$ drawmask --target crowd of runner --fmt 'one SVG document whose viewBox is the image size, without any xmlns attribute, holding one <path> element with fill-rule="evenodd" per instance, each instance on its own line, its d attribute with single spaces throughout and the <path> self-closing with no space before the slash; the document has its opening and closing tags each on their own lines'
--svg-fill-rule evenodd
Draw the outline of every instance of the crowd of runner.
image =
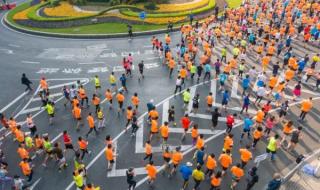
<svg viewBox="0 0 320 190">
<path fill-rule="evenodd" d="M 178 172 L 182 174 L 183 184 L 179 184 L 183 190 L 188 187 L 189 179 L 193 178 L 194 189 L 199 189 L 203 180 L 210 180 L 211 188 L 217 190 L 228 172 L 232 175 L 231 189 L 235 189 L 238 183 L 247 174 L 247 190 L 251 189 L 259 180 L 256 166 L 249 168 L 245 166 L 254 159 L 252 152 L 264 137 L 267 142 L 266 151 L 274 162 L 277 151 L 293 151 L 300 139 L 303 128 L 301 124 L 313 106 L 312 97 L 301 100 L 303 84 L 318 90 L 320 83 L 320 72 L 316 70 L 320 58 L 317 52 L 300 57 L 296 56 L 293 41 L 298 41 L 305 46 L 319 46 L 320 24 L 319 20 L 320 6 L 316 1 L 300 0 L 269 1 L 265 0 L 247 1 L 238 9 L 225 8 L 225 13 L 219 18 L 213 15 L 201 22 L 197 22 L 193 25 L 181 25 L 181 40 L 175 45 L 168 33 L 163 40 L 154 36 L 151 40 L 152 49 L 160 58 L 160 63 L 168 67 L 168 77 L 176 77 L 174 95 L 181 95 L 184 103 L 185 114 L 181 119 L 175 118 L 175 106 L 169 107 L 167 120 L 160 125 L 158 110 L 151 100 L 147 105 L 150 134 L 145 143 L 145 155 L 143 160 L 147 160 L 146 169 L 150 186 L 156 181 L 159 172 L 153 162 L 153 151 L 151 143 L 156 135 L 162 138 L 164 173 L 170 178 Z M 139 129 L 138 117 L 140 102 L 137 92 L 131 97 L 126 97 L 127 87 L 126 82 L 132 78 L 133 57 L 131 54 L 122 61 L 125 73 L 118 79 L 113 72 L 109 75 L 109 89 L 101 89 L 99 76 L 94 76 L 95 93 L 90 96 L 80 81 L 71 86 L 64 86 L 62 90 L 65 99 L 64 106 L 69 109 L 75 120 L 75 126 L 78 131 L 82 125 L 88 126 L 87 135 L 72 139 L 65 128 L 62 137 L 63 145 L 59 142 L 52 142 L 48 134 L 38 134 L 32 115 L 28 115 L 25 121 L 19 123 L 12 117 L 8 117 L 5 113 L 1 113 L 1 125 L 6 129 L 2 138 L 8 138 L 9 132 L 17 143 L 17 153 L 21 160 L 19 165 L 27 183 L 18 175 L 10 177 L 4 153 L 0 152 L 1 167 L 0 172 L 2 181 L 12 181 L 16 190 L 25 189 L 32 180 L 33 172 L 32 160 L 38 155 L 43 155 L 43 167 L 46 167 L 48 161 L 53 159 L 58 161 L 58 171 L 62 172 L 67 165 L 66 154 L 70 152 L 74 155 L 74 168 L 73 177 L 75 184 L 79 189 L 90 190 L 101 189 L 96 185 L 86 182 L 86 164 L 83 160 L 85 156 L 92 154 L 88 147 L 88 137 L 93 131 L 97 134 L 106 126 L 104 112 L 102 103 L 107 102 L 110 111 L 117 111 L 119 116 L 126 120 L 125 131 L 129 131 L 133 137 Z M 211 91 L 205 98 L 206 109 L 212 116 L 212 131 L 217 129 L 219 117 L 226 116 L 226 132 L 220 156 L 206 151 L 205 136 L 197 131 L 202 127 L 190 119 L 189 114 L 197 114 L 200 104 L 200 93 L 191 98 L 190 90 L 186 86 L 187 81 L 208 81 L 216 79 L 222 96 L 222 102 L 216 102 Z M 180 146 L 171 150 L 167 142 L 170 137 L 170 126 L 182 127 L 184 131 L 180 141 L 190 138 L 195 149 L 193 159 L 183 163 L 183 153 Z M 55 104 L 50 95 L 50 87 L 44 76 L 40 81 L 39 96 L 48 115 L 50 126 L 55 122 Z M 235 78 L 239 79 L 242 89 L 242 108 L 239 114 L 228 112 L 228 105 L 231 99 L 229 85 Z M 242 144 L 240 150 L 234 150 L 232 130 L 238 117 L 243 119 L 242 130 L 240 143 L 246 138 L 250 138 L 250 144 Z M 108 171 L 112 170 L 117 155 L 110 135 L 106 135 L 106 146 L 105 155 Z M 289 103 L 300 100 L 300 123 L 295 123 L 286 116 L 290 108 Z M 136 189 L 135 168 L 129 168 L 126 173 L 129 190 Z M 280 188 L 281 180 L 280 174 L 276 174 L 268 185 L 268 190 L 274 190 Z M 139 72 L 138 80 L 144 80 L 144 61 L 137 64 Z M 23 74 L 22 83 L 26 85 L 28 90 L 32 90 L 30 80 Z M 276 124 L 282 125 L 282 134 L 277 134 L 273 129 Z M 81 110 L 94 106 L 94 112 L 84 115 Z M 257 111 L 255 115 L 248 114 L 249 105 L 256 107 Z M 248 57 L 255 60 L 256 66 L 246 64 Z M 124 106 L 125 98 L 130 98 L 131 104 Z M 240 154 L 240 160 L 235 160 L 231 157 L 236 154 Z M 312 78 L 317 83 L 313 86 L 307 82 Z M 275 108 L 279 110 L 277 114 L 269 112 Z M 215 104 L 221 104 L 223 109 L 216 108 Z M 291 91 L 294 96 L 289 96 L 285 91 Z M 27 126 L 29 131 L 22 130 L 22 126 Z M 188 110 L 188 104 L 192 104 L 192 109 Z M 103 100 L 99 99 L 103 96 L 102 91 L 105 91 Z M 232 45 L 231 52 L 227 47 Z"/>
</svg>

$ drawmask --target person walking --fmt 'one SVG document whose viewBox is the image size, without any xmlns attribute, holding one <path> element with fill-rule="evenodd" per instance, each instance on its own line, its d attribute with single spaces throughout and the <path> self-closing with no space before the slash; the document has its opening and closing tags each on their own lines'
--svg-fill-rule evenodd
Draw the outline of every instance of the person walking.
<svg viewBox="0 0 320 190">
<path fill-rule="evenodd" d="M 26 91 L 30 90 L 31 92 L 33 90 L 30 85 L 33 83 L 27 78 L 25 73 L 23 73 L 21 79 L 21 83 L 27 87 L 25 90 Z"/>
<path fill-rule="evenodd" d="M 267 186 L 267 189 L 265 190 L 279 190 L 281 186 L 282 182 L 281 175 L 278 173 L 276 173 L 273 175 L 273 179 L 270 181 L 269 182 Z"/>
<path fill-rule="evenodd" d="M 201 165 L 197 165 L 196 169 L 193 170 L 192 175 L 193 178 L 195 183 L 193 190 L 197 190 L 199 188 L 200 184 L 205 178 L 205 176 L 201 169 Z"/>
<path fill-rule="evenodd" d="M 181 166 L 179 172 L 180 170 L 180 172 L 182 175 L 183 180 L 183 184 L 181 190 L 185 190 L 188 187 L 189 179 L 192 174 L 192 164 L 191 162 L 187 162 L 187 163 Z"/>
<path fill-rule="evenodd" d="M 255 184 L 259 181 L 259 176 L 257 174 L 257 167 L 255 166 L 251 168 L 248 172 L 247 179 L 247 183 L 246 190 L 251 190 Z"/>
<path fill-rule="evenodd" d="M 128 185 L 128 190 L 134 190 L 136 186 L 136 182 L 134 178 L 135 176 L 134 168 L 130 167 L 126 172 L 127 180 L 127 182 L 129 186 Z"/>
<path fill-rule="evenodd" d="M 309 97 L 309 99 L 303 100 L 301 104 L 301 112 L 299 117 L 300 119 L 298 120 L 303 121 L 308 112 L 312 109 L 313 106 L 312 101 L 312 97 Z"/>
</svg>

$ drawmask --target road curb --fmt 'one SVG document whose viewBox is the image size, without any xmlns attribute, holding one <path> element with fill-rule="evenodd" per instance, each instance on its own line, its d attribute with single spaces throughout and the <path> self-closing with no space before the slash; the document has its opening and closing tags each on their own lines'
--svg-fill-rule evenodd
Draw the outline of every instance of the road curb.
<svg viewBox="0 0 320 190">
<path fill-rule="evenodd" d="M 65 38 L 72 39 L 102 39 L 117 38 L 121 38 L 128 37 L 128 33 L 124 33 L 106 34 L 63 34 L 57 33 L 43 32 L 32 30 L 31 30 L 16 26 L 10 23 L 7 19 L 7 13 L 3 18 L 3 23 L 8 27 L 11 29 L 22 33 L 45 37 Z M 139 36 L 152 35 L 167 33 L 169 31 L 166 29 L 162 29 L 160 30 L 153 30 L 141 32 L 134 32 L 133 35 L 135 37 Z M 174 28 L 173 28 L 172 32 L 180 31 L 180 27 L 176 27 Z"/>
</svg>

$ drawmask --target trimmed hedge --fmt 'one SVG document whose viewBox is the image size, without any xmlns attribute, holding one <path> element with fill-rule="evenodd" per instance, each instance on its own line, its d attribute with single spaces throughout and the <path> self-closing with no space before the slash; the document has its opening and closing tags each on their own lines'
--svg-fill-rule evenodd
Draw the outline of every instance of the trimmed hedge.
<svg viewBox="0 0 320 190">
<path fill-rule="evenodd" d="M 215 6 L 215 0 L 210 0 L 208 5 L 207 6 L 192 10 L 193 11 L 186 11 L 171 13 L 157 13 L 159 14 L 153 13 L 147 13 L 147 18 L 154 18 L 169 17 L 173 17 L 186 16 L 190 15 L 190 12 L 192 12 L 192 14 L 199 14 L 199 13 L 207 11 L 214 8 Z M 139 12 L 136 12 L 129 9 L 120 9 L 121 14 L 123 14 L 127 16 L 134 17 L 139 17 Z"/>
</svg>

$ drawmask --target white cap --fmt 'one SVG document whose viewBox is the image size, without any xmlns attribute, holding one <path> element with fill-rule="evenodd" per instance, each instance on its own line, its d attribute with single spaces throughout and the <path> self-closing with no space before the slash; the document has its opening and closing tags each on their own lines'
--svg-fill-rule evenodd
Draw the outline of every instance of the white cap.
<svg viewBox="0 0 320 190">
<path fill-rule="evenodd" d="M 186 165 L 190 167 L 193 165 L 191 162 L 187 162 Z"/>
<path fill-rule="evenodd" d="M 155 101 L 152 99 L 149 101 L 152 103 Z"/>
</svg>

